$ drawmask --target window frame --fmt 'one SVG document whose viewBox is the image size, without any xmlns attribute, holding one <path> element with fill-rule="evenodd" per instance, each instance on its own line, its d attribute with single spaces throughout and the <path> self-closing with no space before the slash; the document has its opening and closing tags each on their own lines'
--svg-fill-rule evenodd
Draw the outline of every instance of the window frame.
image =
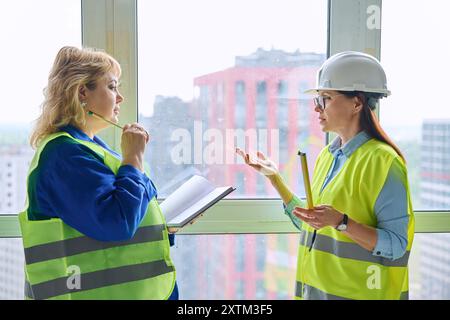
<svg viewBox="0 0 450 320">
<path fill-rule="evenodd" d="M 92 47 L 101 48 L 116 57 L 122 66 L 122 86 L 121 91 L 127 99 L 122 103 L 121 114 L 121 123 L 137 122 L 138 116 L 137 16 L 137 0 L 81 0 L 82 32 L 82 42 L 84 47 Z M 275 233 L 294 233 L 298 232 L 287 216 L 283 214 L 283 207 L 280 199 L 231 199 L 221 201 L 205 213 L 203 218 L 179 231 L 179 234 L 235 234 L 250 233 L 254 234 Z M 346 50 L 354 50 L 366 52 L 380 59 L 381 39 L 381 29 L 368 30 L 367 25 L 367 8 L 372 5 L 378 6 L 381 11 L 382 0 L 328 0 L 328 21 L 327 56 Z M 450 209 L 442 211 L 415 211 L 416 233 L 450 233 Z M 13 214 L 0 215 L 0 238 L 13 238 L 21 236 L 17 215 Z M 101 137 L 116 150 L 120 152 L 120 130 L 109 128 L 102 133 Z M 333 139 L 335 135 L 326 135 L 326 144 Z M 359 17 L 359 19 L 351 19 L 347 17 Z"/>
</svg>

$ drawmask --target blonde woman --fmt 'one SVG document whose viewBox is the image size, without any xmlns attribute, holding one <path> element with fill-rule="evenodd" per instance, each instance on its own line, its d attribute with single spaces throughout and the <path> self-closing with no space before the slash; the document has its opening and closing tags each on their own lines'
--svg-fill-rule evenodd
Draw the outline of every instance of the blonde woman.
<svg viewBox="0 0 450 320">
<path fill-rule="evenodd" d="M 31 164 L 27 180 L 28 196 L 26 209 L 19 215 L 26 260 L 26 298 L 34 299 L 177 299 L 178 295 L 175 279 L 175 270 L 169 254 L 170 241 L 164 218 L 156 201 L 157 191 L 152 182 L 144 171 L 144 153 L 149 137 L 144 128 L 136 123 L 124 125 L 122 134 L 121 155 L 115 152 L 96 135 L 111 124 L 101 118 L 117 123 L 123 98 L 118 89 L 121 70 L 119 63 L 112 56 L 100 51 L 64 46 L 58 53 L 48 79 L 42 111 L 31 137 L 31 143 L 36 152 Z"/>
<path fill-rule="evenodd" d="M 408 299 L 408 260 L 414 236 L 414 220 L 405 161 L 401 152 L 382 129 L 373 111 L 379 99 L 390 94 L 386 84 L 386 75 L 381 65 L 375 58 L 363 53 L 350 51 L 337 54 L 326 60 L 318 73 L 316 87 L 307 92 L 318 94 L 314 99 L 317 120 L 324 132 L 334 132 L 339 136 L 321 151 L 316 161 L 312 183 L 314 209 L 306 209 L 306 203 L 295 196 L 282 179 L 275 164 L 260 152 L 254 160 L 242 150 L 236 150 L 250 166 L 267 176 L 280 195 L 285 205 L 285 212 L 300 231 L 300 242 L 299 246 L 295 296 L 299 299 Z"/>
</svg>

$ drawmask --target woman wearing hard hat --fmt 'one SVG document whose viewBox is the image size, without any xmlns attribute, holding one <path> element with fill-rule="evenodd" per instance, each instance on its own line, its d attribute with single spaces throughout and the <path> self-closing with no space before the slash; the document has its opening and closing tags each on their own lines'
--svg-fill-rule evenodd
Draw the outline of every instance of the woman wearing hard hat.
<svg viewBox="0 0 450 320">
<path fill-rule="evenodd" d="M 324 132 L 334 132 L 339 136 L 321 151 L 316 161 L 312 183 L 314 209 L 306 209 L 306 203 L 293 194 L 283 181 L 275 164 L 258 151 L 256 159 L 238 148 L 238 152 L 250 166 L 267 176 L 280 195 L 285 205 L 285 212 L 300 231 L 300 239 L 296 283 L 296 299 L 408 299 L 408 260 L 414 236 L 414 219 L 404 157 L 398 148 L 383 131 L 373 111 L 379 99 L 391 93 L 387 89 L 385 72 L 377 60 L 366 54 L 350 51 L 337 54 L 325 61 L 317 75 L 317 87 L 306 92 L 317 94 L 314 101 L 319 123 Z"/>
</svg>

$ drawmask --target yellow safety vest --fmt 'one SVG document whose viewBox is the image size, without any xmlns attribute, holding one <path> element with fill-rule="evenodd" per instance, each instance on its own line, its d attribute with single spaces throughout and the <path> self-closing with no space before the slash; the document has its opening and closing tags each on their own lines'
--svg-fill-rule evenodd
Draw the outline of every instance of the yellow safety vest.
<svg viewBox="0 0 450 320">
<path fill-rule="evenodd" d="M 28 220 L 28 198 L 25 210 L 19 214 L 19 218 L 24 248 L 26 281 L 25 294 L 27 299 L 167 299 L 173 291 L 175 283 L 175 269 L 170 257 L 168 234 L 164 217 L 155 198 L 149 202 L 146 214 L 132 239 L 125 241 L 101 242 L 86 236 L 66 224 L 59 218 L 44 220 Z M 94 143 L 76 139 L 64 132 L 59 132 L 49 136 L 40 144 L 32 161 L 28 176 L 37 168 L 40 155 L 47 143 L 60 136 L 67 136 L 86 146 L 98 154 L 112 171 L 116 174 L 122 162 L 105 149 Z"/>
<path fill-rule="evenodd" d="M 371 252 L 363 248 L 345 235 L 331 227 L 326 227 L 317 231 L 317 236 L 311 251 L 309 249 L 314 229 L 305 223 L 302 224 L 298 257 L 296 292 L 296 299 L 408 299 L 408 260 L 414 236 L 414 218 L 409 189 L 408 182 L 404 181 L 407 193 L 409 222 L 408 227 L 408 240 L 407 251 L 403 257 L 394 261 L 381 257 L 374 256 Z M 374 209 L 375 203 L 387 177 L 391 165 L 395 159 L 401 160 L 404 177 L 408 176 L 403 161 L 391 146 L 372 138 L 356 150 L 344 164 L 340 171 L 321 192 L 321 188 L 334 158 L 327 147 L 322 150 L 317 159 L 312 184 L 313 201 L 315 205 L 329 205 L 341 212 L 345 213 L 352 219 L 359 223 L 374 227 L 378 226 Z"/>
</svg>

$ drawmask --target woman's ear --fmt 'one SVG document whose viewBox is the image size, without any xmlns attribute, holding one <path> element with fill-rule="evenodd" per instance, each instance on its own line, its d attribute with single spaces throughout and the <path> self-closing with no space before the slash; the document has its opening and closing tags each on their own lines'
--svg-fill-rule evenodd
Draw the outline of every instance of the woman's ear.
<svg viewBox="0 0 450 320">
<path fill-rule="evenodd" d="M 354 111 L 355 113 L 359 113 L 363 108 L 364 104 L 364 98 L 360 96 L 355 96 L 354 99 Z"/>
<path fill-rule="evenodd" d="M 85 85 L 80 85 L 78 92 L 80 102 L 81 101 L 85 101 L 86 99 L 86 93 L 87 89 Z"/>
</svg>

